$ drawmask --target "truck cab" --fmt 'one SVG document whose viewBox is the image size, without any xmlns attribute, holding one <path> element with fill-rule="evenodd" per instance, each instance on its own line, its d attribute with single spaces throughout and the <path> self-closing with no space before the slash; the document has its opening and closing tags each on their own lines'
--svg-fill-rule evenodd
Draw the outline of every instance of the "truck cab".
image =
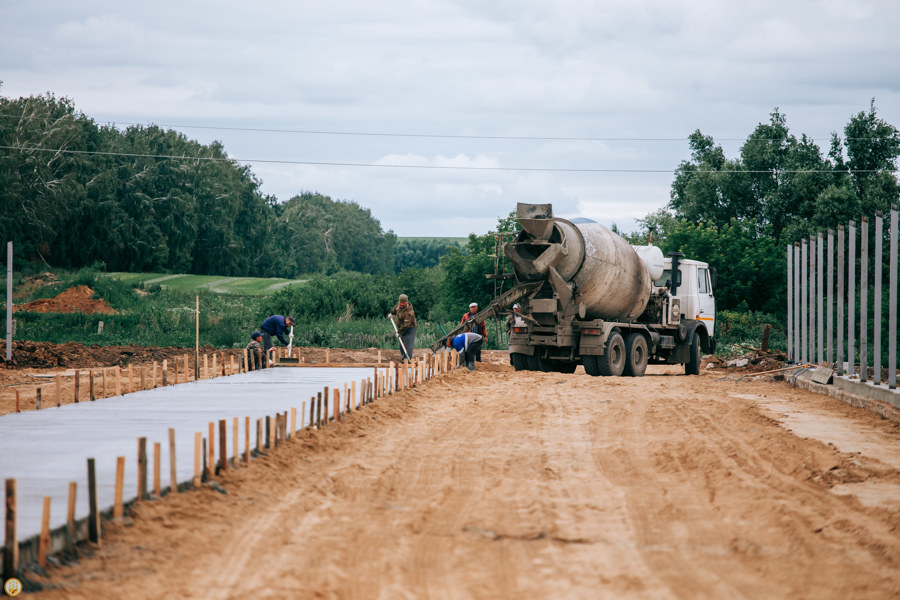
<svg viewBox="0 0 900 600">
<path fill-rule="evenodd" d="M 680 259 L 678 263 L 679 278 L 675 283 L 675 292 L 672 296 L 677 296 L 680 300 L 680 311 L 683 319 L 691 319 L 701 322 L 705 327 L 709 338 L 713 338 L 715 334 L 716 307 L 713 286 L 715 271 L 710 269 L 707 263 L 688 259 Z M 662 275 L 653 282 L 654 289 L 667 288 L 672 291 L 672 258 L 667 256 L 664 260 L 664 269 Z"/>
</svg>

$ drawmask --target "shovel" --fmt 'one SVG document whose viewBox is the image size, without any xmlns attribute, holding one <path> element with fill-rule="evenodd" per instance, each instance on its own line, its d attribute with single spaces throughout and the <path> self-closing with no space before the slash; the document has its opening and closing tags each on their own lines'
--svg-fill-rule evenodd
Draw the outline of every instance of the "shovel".
<svg viewBox="0 0 900 600">
<path fill-rule="evenodd" d="M 395 331 L 395 334 L 401 347 L 403 351 L 403 355 L 409 357 L 410 361 L 411 359 L 404 345 L 401 338 L 397 327 L 392 315 L 388 317 L 392 324 Z"/>
</svg>

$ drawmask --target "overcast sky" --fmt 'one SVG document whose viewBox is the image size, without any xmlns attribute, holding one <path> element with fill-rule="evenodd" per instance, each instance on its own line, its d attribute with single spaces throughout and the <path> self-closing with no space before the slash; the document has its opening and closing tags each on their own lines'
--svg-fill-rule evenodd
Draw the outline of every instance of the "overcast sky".
<svg viewBox="0 0 900 600">
<path fill-rule="evenodd" d="M 284 200 L 308 190 L 368 207 L 384 228 L 403 236 L 461 236 L 488 231 L 519 202 L 552 202 L 558 216 L 585 216 L 630 231 L 636 219 L 667 204 L 673 171 L 689 154 L 686 137 L 696 129 L 713 136 L 733 159 L 746 136 L 778 106 L 794 134 L 815 137 L 821 147 L 874 97 L 880 117 L 900 128 L 900 5 L 895 0 L 609 1 L 594 0 L 264 1 L 25 1 L 0 0 L 0 95 L 11 98 L 49 92 L 72 99 L 79 110 L 100 123 L 167 125 L 202 143 L 220 140 L 231 157 L 249 163 L 266 193 Z M 481 170 L 432 167 L 488 167 Z"/>
</svg>

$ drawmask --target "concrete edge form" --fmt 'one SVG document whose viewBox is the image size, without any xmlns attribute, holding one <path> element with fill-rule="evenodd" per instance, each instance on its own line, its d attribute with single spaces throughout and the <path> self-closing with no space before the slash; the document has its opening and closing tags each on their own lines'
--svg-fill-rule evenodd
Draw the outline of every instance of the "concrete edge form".
<svg viewBox="0 0 900 600">
<path fill-rule="evenodd" d="M 900 390 L 891 390 L 883 386 L 875 386 L 870 383 L 864 383 L 837 376 L 833 378 L 833 385 L 815 383 L 811 379 L 811 372 L 806 372 L 794 377 L 787 378 L 788 382 L 793 386 L 841 400 L 853 406 L 866 409 L 896 423 L 900 423 Z"/>
</svg>

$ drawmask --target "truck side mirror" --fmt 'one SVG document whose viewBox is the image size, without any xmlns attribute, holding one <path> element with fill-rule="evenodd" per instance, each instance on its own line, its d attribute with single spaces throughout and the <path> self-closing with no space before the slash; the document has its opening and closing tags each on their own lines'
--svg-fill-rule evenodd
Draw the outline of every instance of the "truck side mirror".
<svg viewBox="0 0 900 600">
<path fill-rule="evenodd" d="M 710 279 L 712 288 L 716 290 L 717 273 L 716 269 L 714 267 L 710 267 L 709 270 Z"/>
</svg>

